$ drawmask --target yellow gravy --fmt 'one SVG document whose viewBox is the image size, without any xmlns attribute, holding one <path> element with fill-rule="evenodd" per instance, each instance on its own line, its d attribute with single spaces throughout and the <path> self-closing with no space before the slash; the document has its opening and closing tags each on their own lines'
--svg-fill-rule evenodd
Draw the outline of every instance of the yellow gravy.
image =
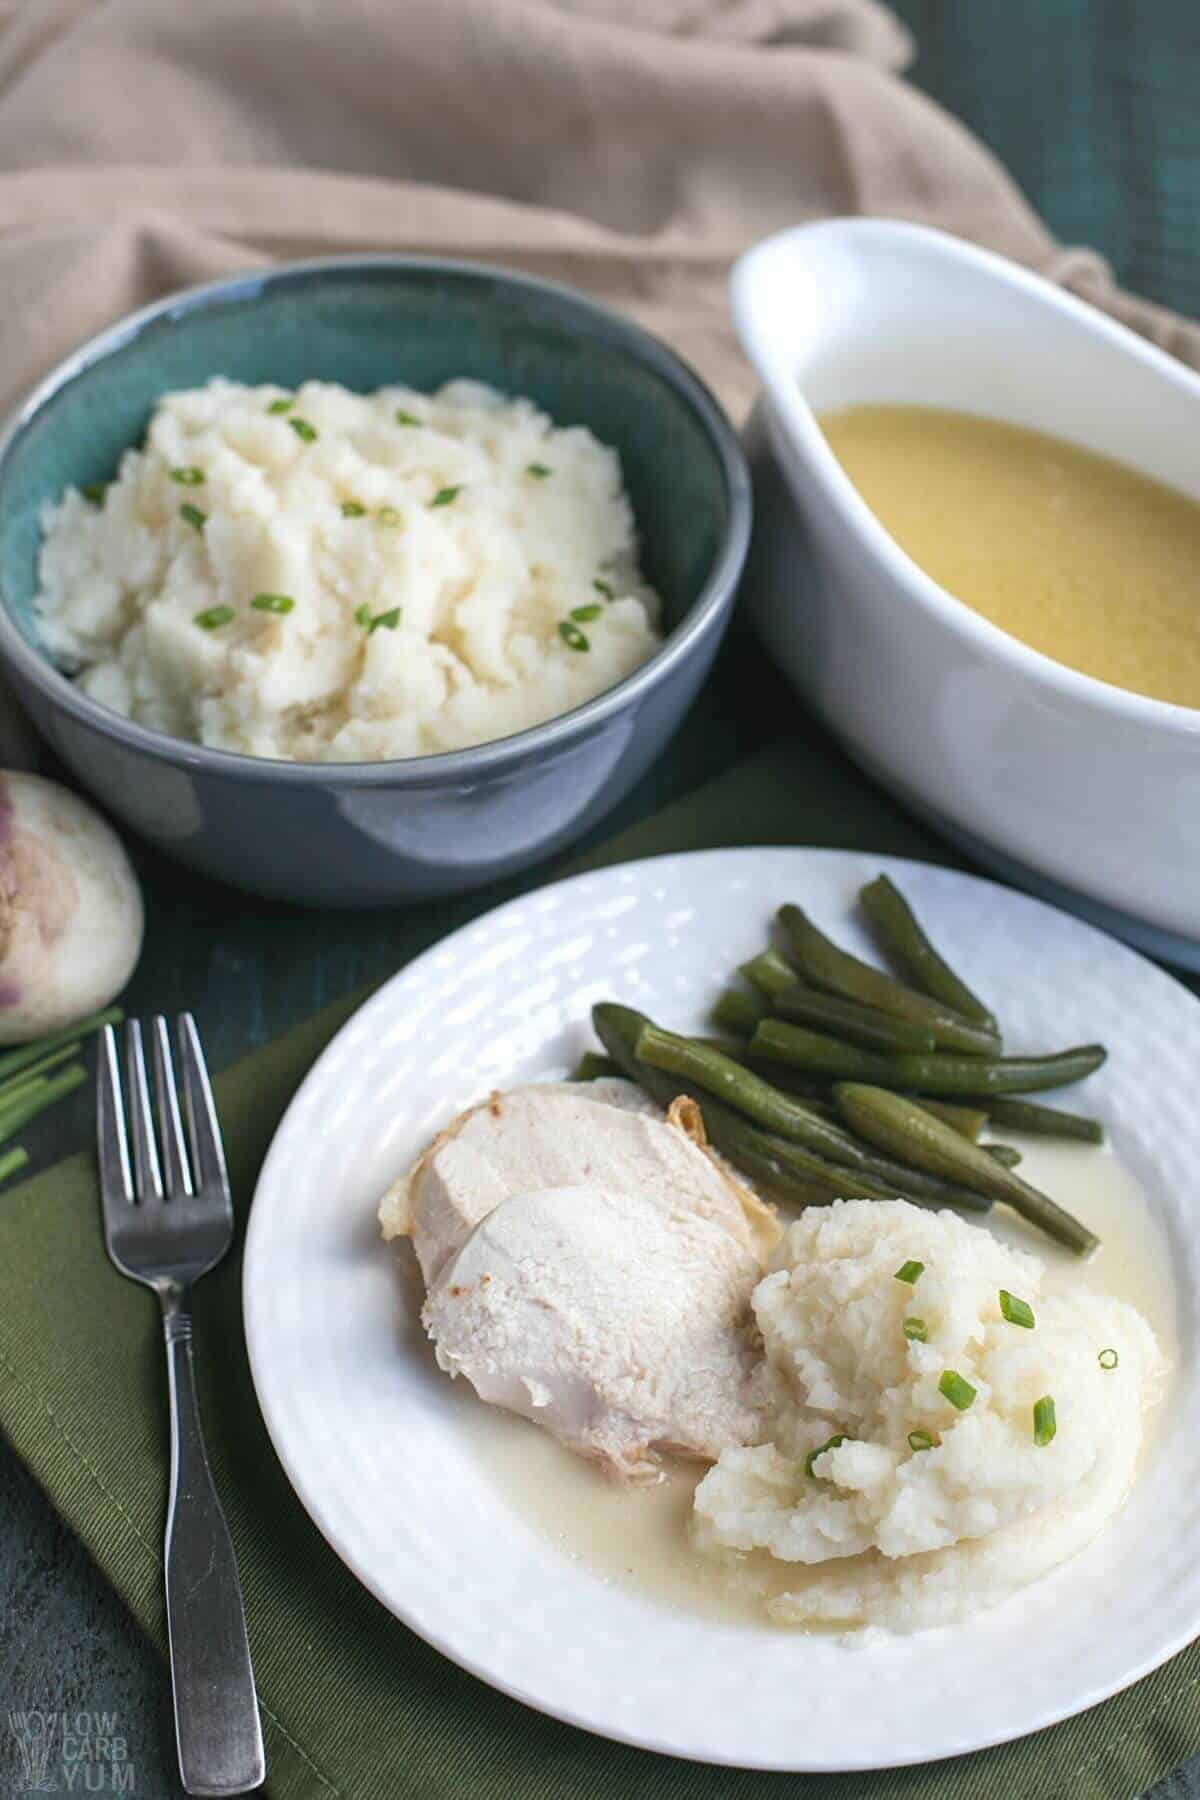
<svg viewBox="0 0 1200 1800">
<path fill-rule="evenodd" d="M 1070 667 L 1120 687 L 1165 701 L 1200 709 L 1200 504 L 1128 467 L 1039 433 L 967 414 L 909 405 L 869 405 L 823 415 L 821 428 L 848 476 L 899 546 L 941 586 L 1012 636 Z"/>
</svg>

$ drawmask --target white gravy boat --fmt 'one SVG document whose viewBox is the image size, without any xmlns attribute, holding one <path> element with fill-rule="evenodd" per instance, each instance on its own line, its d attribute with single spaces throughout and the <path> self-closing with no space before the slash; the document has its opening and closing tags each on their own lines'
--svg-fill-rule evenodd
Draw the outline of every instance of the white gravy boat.
<svg viewBox="0 0 1200 1800">
<path fill-rule="evenodd" d="M 732 289 L 736 328 L 765 388 L 748 436 L 756 481 L 756 540 L 745 585 L 753 615 L 771 654 L 860 762 L 904 800 L 1000 870 L 1162 955 L 1200 967 L 1200 712 L 1145 698 L 1076 672 L 1017 641 L 954 598 L 910 561 L 860 498 L 826 444 L 813 414 L 858 403 L 917 403 L 978 413 L 1051 434 L 1115 458 L 1200 499 L 1200 378 L 1096 310 L 1019 267 L 933 230 L 875 220 L 836 220 L 787 230 L 750 250 L 734 269 Z M 1196 628 L 1200 632 L 1200 569 L 1196 570 Z"/>
</svg>

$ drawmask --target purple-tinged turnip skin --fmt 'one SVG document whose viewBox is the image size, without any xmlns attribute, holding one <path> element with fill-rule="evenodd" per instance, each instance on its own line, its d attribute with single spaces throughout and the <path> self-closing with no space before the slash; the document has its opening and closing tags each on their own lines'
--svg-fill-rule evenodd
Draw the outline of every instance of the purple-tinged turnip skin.
<svg viewBox="0 0 1200 1800">
<path fill-rule="evenodd" d="M 39 776 L 10 771 L 0 773 L 0 1044 L 19 1044 L 62 1029 L 105 1006 L 121 991 L 136 965 L 143 937 L 144 915 L 140 888 L 125 850 L 113 830 L 81 797 Z"/>
</svg>

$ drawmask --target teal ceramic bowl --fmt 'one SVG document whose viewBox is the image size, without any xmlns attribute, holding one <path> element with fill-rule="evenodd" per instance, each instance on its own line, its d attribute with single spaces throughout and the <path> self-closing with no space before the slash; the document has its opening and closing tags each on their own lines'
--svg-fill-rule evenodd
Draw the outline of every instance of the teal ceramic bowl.
<svg viewBox="0 0 1200 1800">
<path fill-rule="evenodd" d="M 93 339 L 49 375 L 0 436 L 0 659 L 43 735 L 108 809 L 168 851 L 209 874 L 271 896 L 323 905 L 369 905 L 449 894 L 510 874 L 570 842 L 618 802 L 671 738 L 711 663 L 729 616 L 749 537 L 751 487 L 733 427 L 705 387 L 671 351 L 631 323 L 564 288 L 493 268 L 413 258 L 370 258 L 294 265 L 189 291 L 142 312 Z M 618 450 L 641 535 L 643 568 L 665 601 L 666 642 L 654 657 L 622 683 L 563 717 L 505 739 L 444 755 L 372 764 L 295 764 L 206 749 L 137 725 L 95 702 L 55 667 L 39 643 L 34 620 L 40 508 L 66 488 L 109 478 L 126 448 L 140 441 L 159 396 L 217 376 L 292 387 L 314 377 L 366 391 L 397 381 L 428 390 L 454 377 L 471 377 L 534 399 L 560 424 L 583 423 Z"/>
</svg>

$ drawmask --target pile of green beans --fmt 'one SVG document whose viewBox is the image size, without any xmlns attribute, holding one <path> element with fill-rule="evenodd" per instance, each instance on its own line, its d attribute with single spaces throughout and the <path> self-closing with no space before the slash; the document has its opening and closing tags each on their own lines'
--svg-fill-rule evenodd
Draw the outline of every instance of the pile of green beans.
<svg viewBox="0 0 1200 1800">
<path fill-rule="evenodd" d="M 793 904 L 777 911 L 781 948 L 769 947 L 741 967 L 712 1010 L 721 1038 L 688 1037 L 665 1030 L 633 1009 L 606 1002 L 593 1008 L 593 1022 L 606 1054 L 585 1056 L 577 1078 L 623 1073 L 665 1106 L 682 1094 L 697 1103 L 711 1144 L 781 1200 L 806 1207 L 842 1197 L 893 1198 L 981 1213 L 998 1201 L 1080 1255 L 1099 1242 L 1089 1229 L 1016 1173 L 1021 1154 L 1009 1144 L 979 1142 L 989 1125 L 1097 1144 L 1104 1139 L 1099 1120 L 1045 1106 L 1023 1096 L 1080 1081 L 1104 1064 L 1105 1047 L 1093 1043 L 1041 1056 L 1006 1056 L 997 1019 L 937 950 L 896 885 L 882 875 L 859 891 L 862 911 L 880 947 L 907 980 L 874 967 L 836 946 Z"/>
</svg>

